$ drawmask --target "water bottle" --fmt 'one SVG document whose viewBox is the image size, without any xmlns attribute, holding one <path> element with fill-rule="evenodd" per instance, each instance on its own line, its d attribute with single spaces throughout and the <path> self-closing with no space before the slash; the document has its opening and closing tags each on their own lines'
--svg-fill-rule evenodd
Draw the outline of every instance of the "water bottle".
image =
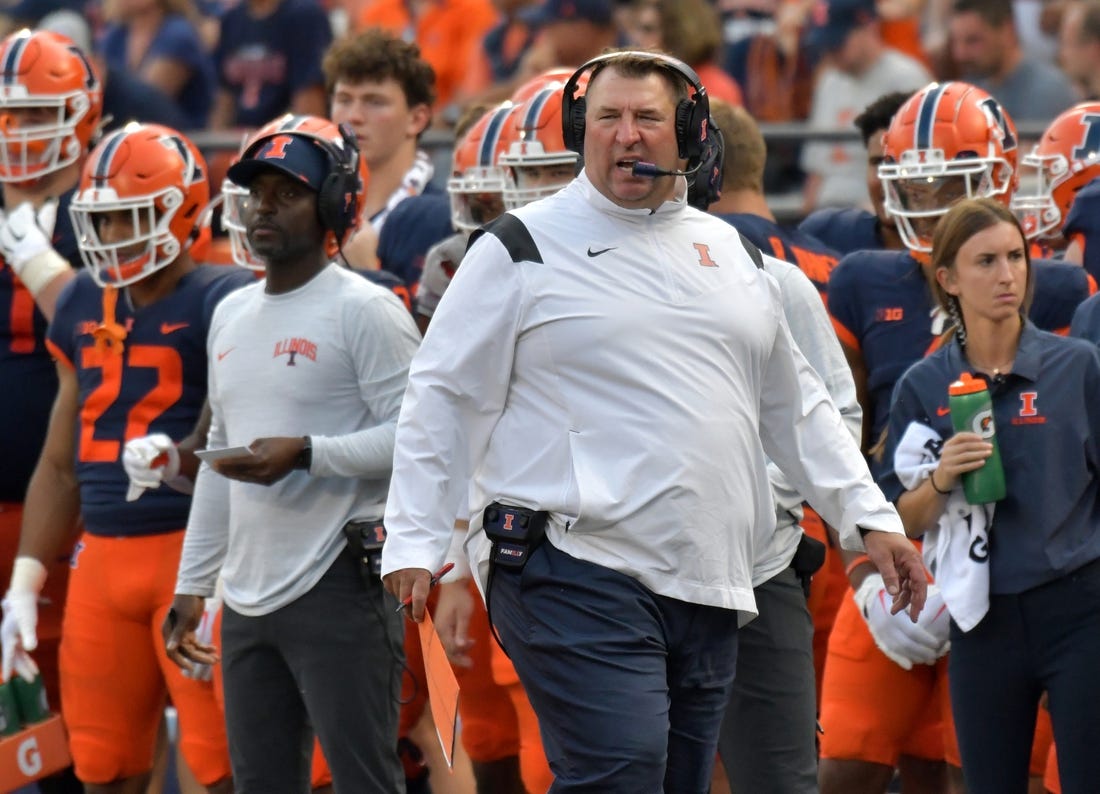
<svg viewBox="0 0 1100 794">
<path fill-rule="evenodd" d="M 19 732 L 21 728 L 21 720 L 12 680 L 0 684 L 0 737 L 9 736 Z"/>
<path fill-rule="evenodd" d="M 32 682 L 28 682 L 18 675 L 13 676 L 9 683 L 13 688 L 19 711 L 21 724 L 25 727 L 41 722 L 48 718 L 50 714 L 47 698 L 41 675 L 39 673 Z"/>
<path fill-rule="evenodd" d="M 960 379 L 949 385 L 949 407 L 955 432 L 974 432 L 993 445 L 992 453 L 981 468 L 962 474 L 962 481 L 967 502 L 971 504 L 983 504 L 997 502 L 1006 496 L 1005 478 L 997 444 L 991 398 L 985 380 L 963 372 Z"/>
</svg>

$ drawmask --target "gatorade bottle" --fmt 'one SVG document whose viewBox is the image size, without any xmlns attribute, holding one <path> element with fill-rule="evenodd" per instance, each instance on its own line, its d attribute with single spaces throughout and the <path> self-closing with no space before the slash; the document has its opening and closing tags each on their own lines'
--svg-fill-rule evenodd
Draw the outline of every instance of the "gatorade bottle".
<svg viewBox="0 0 1100 794">
<path fill-rule="evenodd" d="M 0 685 L 0 737 L 9 736 L 19 732 L 21 728 L 21 723 L 18 705 L 12 681 L 10 680 Z"/>
<path fill-rule="evenodd" d="M 9 683 L 13 688 L 19 711 L 21 724 L 25 727 L 46 720 L 50 715 L 47 697 L 40 673 L 32 682 L 28 682 L 18 675 L 14 675 Z"/>
<path fill-rule="evenodd" d="M 963 373 L 960 378 L 949 386 L 949 407 L 955 432 L 975 432 L 993 445 L 993 452 L 981 468 L 963 474 L 962 479 L 966 501 L 971 504 L 983 504 L 997 502 L 1006 496 L 1005 479 L 996 438 L 991 399 L 985 380 Z"/>
</svg>

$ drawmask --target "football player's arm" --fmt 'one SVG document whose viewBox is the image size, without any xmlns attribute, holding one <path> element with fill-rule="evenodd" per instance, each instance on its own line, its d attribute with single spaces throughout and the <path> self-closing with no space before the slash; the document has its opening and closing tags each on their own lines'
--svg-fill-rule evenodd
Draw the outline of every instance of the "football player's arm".
<svg viewBox="0 0 1100 794">
<path fill-rule="evenodd" d="M 74 467 L 76 443 L 74 432 L 79 410 L 79 393 L 76 373 L 68 363 L 58 361 L 57 366 L 59 387 L 50 418 L 45 443 L 30 481 L 24 504 L 23 520 L 17 556 L 28 556 L 45 563 L 53 559 L 74 531 L 79 513 L 79 490 Z"/>
<path fill-rule="evenodd" d="M 58 298 L 63 288 L 76 274 L 69 262 L 54 250 L 52 240 L 58 208 L 57 199 L 48 198 L 36 207 L 30 200 L 22 202 L 5 216 L 0 212 L 0 253 L 16 275 L 31 294 L 46 319 L 52 322 Z"/>
</svg>

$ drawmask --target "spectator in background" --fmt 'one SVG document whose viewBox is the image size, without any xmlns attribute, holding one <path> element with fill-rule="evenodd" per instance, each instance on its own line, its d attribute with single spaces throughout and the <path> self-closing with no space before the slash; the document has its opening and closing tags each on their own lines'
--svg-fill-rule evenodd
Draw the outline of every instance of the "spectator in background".
<svg viewBox="0 0 1100 794">
<path fill-rule="evenodd" d="M 1046 123 L 1076 102 L 1079 98 L 1067 76 L 1050 64 L 1027 58 L 1022 48 L 1013 16 L 1012 5 L 1004 0 L 955 0 L 950 19 L 951 53 L 961 72 L 962 79 L 985 90 L 997 98 L 1015 120 L 1034 120 Z"/>
<path fill-rule="evenodd" d="M 632 19 L 634 46 L 661 49 L 693 67 L 712 99 L 718 99 L 738 107 L 743 103 L 741 89 L 735 80 L 720 67 L 718 59 L 722 44 L 720 19 L 716 10 L 707 0 L 635 0 Z"/>
<path fill-rule="evenodd" d="M 160 91 L 177 105 L 185 118 L 185 129 L 200 129 L 206 126 L 216 88 L 216 78 L 212 59 L 202 42 L 197 25 L 199 17 L 192 0 L 108 0 L 103 4 L 108 25 L 100 46 L 100 51 L 106 64 L 116 71 L 125 71 Z"/>
<path fill-rule="evenodd" d="M 894 115 L 910 96 L 910 92 L 892 92 L 874 100 L 852 122 L 858 128 L 866 151 L 865 179 L 871 202 L 871 211 L 856 207 L 827 207 L 815 211 L 798 225 L 799 230 L 821 241 L 843 255 L 859 250 L 902 250 L 904 246 L 891 216 L 886 212 L 884 190 L 878 175 L 878 166 L 883 162 L 883 137 Z"/>
<path fill-rule="evenodd" d="M 39 20 L 52 12 L 63 10 L 69 10 L 79 13 L 83 11 L 85 4 L 85 0 L 16 0 L 0 6 L 0 35 L 5 35 L 22 27 L 36 27 Z"/>
<path fill-rule="evenodd" d="M 493 0 L 493 5 L 498 14 L 498 21 L 486 34 L 474 54 L 456 100 L 463 106 L 492 104 L 509 96 L 524 55 L 534 43 L 536 33 L 523 17 L 523 11 L 537 5 L 537 0 Z"/>
<path fill-rule="evenodd" d="M 179 129 L 186 125 L 187 119 L 180 107 L 157 89 L 137 78 L 126 70 L 113 68 L 91 50 L 92 42 L 91 30 L 87 21 L 77 12 L 64 9 L 45 15 L 35 27 L 39 30 L 50 30 L 68 37 L 84 52 L 98 74 L 103 89 L 102 104 L 102 132 L 106 133 L 125 125 L 128 121 L 140 120 Z"/>
<path fill-rule="evenodd" d="M 451 127 L 458 116 L 458 109 L 451 105 L 463 83 L 483 39 L 498 19 L 490 0 L 427 0 L 423 2 L 409 2 L 405 0 L 375 0 L 366 4 L 358 18 L 357 30 L 379 26 L 402 40 L 419 45 L 421 57 L 431 65 L 435 75 L 435 116 L 438 123 Z"/>
<path fill-rule="evenodd" d="M 226 12 L 222 19 L 218 46 L 215 52 L 215 64 L 220 87 L 210 122 L 210 128 L 257 127 L 287 111 L 301 115 L 325 116 L 324 80 L 321 71 L 322 54 L 332 41 L 332 31 L 326 12 L 316 0 L 245 0 Z"/>
<path fill-rule="evenodd" d="M 336 42 L 325 55 L 322 65 L 325 89 L 331 108 L 331 120 L 338 124 L 345 123 L 351 126 L 370 174 L 362 211 L 376 231 L 380 231 L 391 210 L 407 198 L 427 192 L 441 192 L 430 185 L 435 170 L 429 156 L 418 148 L 419 139 L 431 121 L 435 90 L 435 75 L 432 66 L 422 58 L 419 47 L 380 28 L 375 28 Z"/>
<path fill-rule="evenodd" d="M 525 17 L 527 22 L 539 32 L 535 44 L 525 57 L 516 81 L 518 85 L 553 67 L 576 67 L 609 48 L 623 43 L 623 37 L 616 24 L 611 0 L 545 0 Z"/>
<path fill-rule="evenodd" d="M 847 129 L 866 105 L 889 91 L 921 88 L 931 77 L 922 64 L 884 45 L 874 0 L 829 0 L 820 7 L 825 12 L 812 15 L 808 44 L 826 54 L 827 61 L 815 84 L 809 126 L 818 130 Z M 801 165 L 807 176 L 804 188 L 804 207 L 806 211 L 823 206 L 869 206 L 863 151 L 858 144 L 818 142 L 807 144 L 802 151 Z"/>
<path fill-rule="evenodd" d="M 1100 3 L 1078 0 L 1069 4 L 1063 14 L 1060 33 L 1059 60 L 1062 70 L 1076 85 L 1083 98 L 1087 100 L 1100 100 Z"/>
</svg>

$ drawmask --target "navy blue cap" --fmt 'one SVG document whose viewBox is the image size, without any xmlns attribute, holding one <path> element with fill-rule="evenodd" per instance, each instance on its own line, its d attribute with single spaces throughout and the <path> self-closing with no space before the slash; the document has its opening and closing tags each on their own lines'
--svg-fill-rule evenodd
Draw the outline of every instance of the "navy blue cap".
<svg viewBox="0 0 1100 794">
<path fill-rule="evenodd" d="M 821 52 L 833 52 L 843 47 L 849 33 L 861 26 L 878 18 L 874 0 L 819 0 L 811 10 L 807 44 Z"/>
<path fill-rule="evenodd" d="M 611 25 L 613 16 L 613 5 L 611 0 L 545 0 L 542 4 L 519 14 L 521 19 L 530 26 L 537 27 L 556 22 L 579 21 L 587 21 L 600 25 Z"/>
<path fill-rule="evenodd" d="M 304 137 L 290 133 L 276 133 L 259 144 L 255 151 L 246 153 L 244 157 L 228 169 L 227 175 L 231 181 L 246 188 L 258 174 L 275 170 L 300 181 L 315 191 L 319 191 L 330 171 L 329 157 L 320 146 Z"/>
</svg>

